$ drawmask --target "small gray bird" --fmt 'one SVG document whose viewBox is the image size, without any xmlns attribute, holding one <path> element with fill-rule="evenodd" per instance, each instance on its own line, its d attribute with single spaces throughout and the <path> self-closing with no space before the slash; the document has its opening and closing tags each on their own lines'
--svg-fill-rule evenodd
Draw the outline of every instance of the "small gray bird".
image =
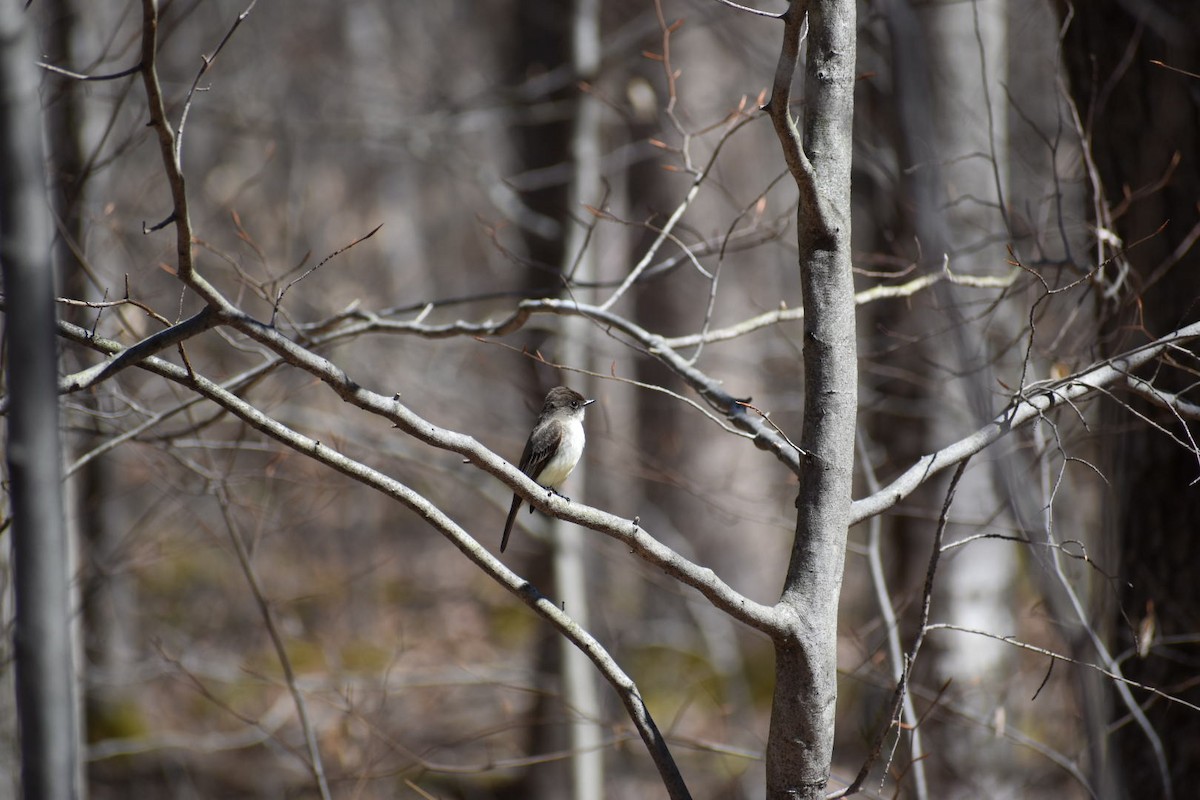
<svg viewBox="0 0 1200 800">
<path fill-rule="evenodd" d="M 580 459 L 585 443 L 583 424 L 586 406 L 596 401 L 587 399 L 577 392 L 564 386 L 559 386 L 550 390 L 545 398 L 541 412 L 525 446 L 518 466 L 520 470 L 540 485 L 555 492 L 564 483 Z M 514 494 L 511 508 L 508 515 L 499 551 L 504 552 L 518 511 L 522 501 L 519 495 Z"/>
</svg>

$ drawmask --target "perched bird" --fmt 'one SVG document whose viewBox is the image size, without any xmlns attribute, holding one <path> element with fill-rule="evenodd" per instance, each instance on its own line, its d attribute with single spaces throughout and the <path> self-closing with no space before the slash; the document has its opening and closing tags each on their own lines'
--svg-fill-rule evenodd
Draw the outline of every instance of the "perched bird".
<svg viewBox="0 0 1200 800">
<path fill-rule="evenodd" d="M 585 442 L 583 423 L 585 407 L 596 401 L 587 399 L 577 392 L 564 386 L 559 386 L 550 390 L 546 396 L 541 412 L 525 446 L 518 466 L 520 470 L 539 484 L 555 493 L 573 471 L 581 456 Z M 500 552 L 504 552 L 518 511 L 522 502 L 519 495 L 514 494 L 500 546 Z"/>
</svg>

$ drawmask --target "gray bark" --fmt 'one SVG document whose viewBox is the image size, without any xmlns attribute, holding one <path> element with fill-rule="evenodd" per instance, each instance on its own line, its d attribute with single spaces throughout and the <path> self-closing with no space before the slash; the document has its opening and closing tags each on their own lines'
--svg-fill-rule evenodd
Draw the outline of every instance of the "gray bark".
<svg viewBox="0 0 1200 800">
<path fill-rule="evenodd" d="M 603 714 L 595 670 L 587 655 L 566 638 L 560 638 L 563 701 L 570 714 L 569 738 L 571 755 L 572 800 L 600 800 L 604 787 Z M 587 229 L 571 222 L 571 215 L 581 215 L 583 204 L 599 204 L 602 192 L 600 168 L 601 149 L 600 145 L 603 105 L 593 93 L 581 92 L 577 100 L 570 143 L 572 172 L 564 223 L 568 228 L 560 271 L 584 282 L 596 279 L 595 251 L 587 248 Z M 590 630 L 591 600 L 596 587 L 588 579 L 590 567 L 584 529 L 552 518 L 553 566 L 558 597 L 582 628 Z M 572 59 L 575 72 L 583 80 L 594 82 L 600 67 L 600 5 L 598 0 L 575 0 L 572 19 Z M 561 352 L 564 362 L 593 368 L 594 355 L 588 346 L 587 322 L 577 317 L 564 320 Z M 586 457 L 576 466 L 572 483 L 575 487 L 587 487 Z M 572 375 L 574 387 L 591 397 L 590 384 Z M 583 289 L 582 297 L 591 302 L 591 292 Z"/>
<path fill-rule="evenodd" d="M 919 115 L 921 130 L 907 132 L 914 141 L 928 141 L 933 146 L 923 172 L 932 189 L 917 215 L 928 270 L 940 270 L 944 253 L 955 271 L 973 275 L 997 273 L 994 250 L 978 248 L 979 239 L 1007 229 L 1004 205 L 1008 198 L 1008 146 L 1004 87 L 1007 83 L 1005 3 L 995 1 L 933 6 L 922 17 L 929 47 L 930 113 Z M 953 379 L 940 386 L 945 411 L 932 419 L 928 450 L 955 439 L 992 416 L 1002 398 L 995 397 L 995 387 L 1020 379 L 1020 363 L 1012 365 L 1013 353 L 1003 350 L 1021 328 L 1027 309 L 1016 304 L 1002 304 L 989 316 L 986 331 L 966 319 L 968 304 L 978 296 L 978 291 L 943 283 L 934 294 L 954 328 L 948 348 L 944 337 L 931 337 L 929 360 L 946 365 Z M 944 612 L 954 623 L 970 629 L 1007 632 L 1015 629 L 1012 587 L 1017 578 L 1018 552 L 1011 544 L 987 542 L 965 548 L 943 569 Z M 984 715 L 1003 702 L 1000 679 L 1013 668 L 1013 651 L 1002 642 L 960 636 L 945 638 L 935 669 L 941 682 L 949 681 L 960 690 L 976 685 L 985 689 L 964 694 L 963 703 Z M 995 793 L 1010 780 L 1013 767 L 1007 749 L 982 746 L 992 734 L 984 730 L 967 736 L 957 731 L 943 743 L 948 758 L 967 777 L 958 790 Z M 962 475 L 956 516 L 970 524 L 985 520 L 1005 531 L 1016 526 L 998 489 L 1000 467 L 983 459 Z M 932 326 L 940 327 L 944 319 L 938 314 Z"/>
<path fill-rule="evenodd" d="M 0 184 L 0 265 L 3 269 L 6 315 L 8 418 L 7 462 L 13 522 L 12 531 L 15 600 L 14 652 L 24 795 L 41 800 L 71 799 L 77 795 L 78 731 L 75 705 L 69 599 L 68 550 L 63 508 L 57 394 L 57 359 L 50 235 L 41 140 L 41 118 L 34 38 L 29 20 L 14 2 L 0 5 L 0 162 L 7 172 Z"/>
<path fill-rule="evenodd" d="M 797 140 L 787 101 L 805 3 L 793 3 L 788 12 L 783 52 L 769 109 L 801 196 L 798 219 L 801 279 L 805 310 L 803 362 L 805 408 L 800 446 L 807 452 L 802 459 L 796 533 L 782 596 L 777 609 L 789 632 L 776 638 L 776 682 L 767 752 L 767 785 L 769 798 L 816 798 L 824 796 L 832 757 L 836 699 L 836 627 L 849 518 L 857 404 L 857 362 L 850 243 L 850 190 L 851 138 L 856 42 L 855 3 L 847 0 L 815 0 L 807 5 L 809 23 L 803 144 Z"/>
</svg>

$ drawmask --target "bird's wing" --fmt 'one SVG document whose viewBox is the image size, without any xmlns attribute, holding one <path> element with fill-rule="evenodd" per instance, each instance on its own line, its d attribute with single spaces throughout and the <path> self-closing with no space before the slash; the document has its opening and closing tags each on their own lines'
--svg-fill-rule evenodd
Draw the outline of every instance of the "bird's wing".
<svg viewBox="0 0 1200 800">
<path fill-rule="evenodd" d="M 563 433 L 562 425 L 557 424 L 537 426 L 527 442 L 519 467 L 526 474 L 536 481 L 547 464 L 558 449 Z"/>
</svg>

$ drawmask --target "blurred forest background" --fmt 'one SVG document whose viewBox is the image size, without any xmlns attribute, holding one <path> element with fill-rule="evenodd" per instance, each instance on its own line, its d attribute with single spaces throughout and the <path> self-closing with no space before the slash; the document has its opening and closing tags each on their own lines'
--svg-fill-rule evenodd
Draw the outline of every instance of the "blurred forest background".
<svg viewBox="0 0 1200 800">
<path fill-rule="evenodd" d="M 529 296 L 604 300 L 648 253 L 646 270 L 617 306 L 793 435 L 800 430 L 802 325 L 793 313 L 743 333 L 728 326 L 800 305 L 794 193 L 763 103 L 779 55 L 779 25 L 712 0 L 609 0 L 601 5 L 599 64 L 582 70 L 571 45 L 576 5 L 562 0 L 262 2 L 255 3 L 197 84 L 181 144 L 199 271 L 249 313 L 308 343 L 355 314 L 428 325 L 504 319 Z M 569 797 L 570 727 L 583 715 L 599 729 L 604 798 L 660 797 L 658 776 L 616 698 L 601 684 L 596 709 L 581 710 L 564 699 L 559 636 L 409 509 L 279 444 L 173 383 L 134 369 L 63 400 L 86 733 L 86 786 L 90 797 L 319 797 L 287 672 L 304 697 L 332 797 Z M 1200 20 L 1192 3 L 864 0 L 860 2 L 853 225 L 860 318 L 859 497 L 993 417 L 1013 395 L 1197 320 L 1200 173 Z M 910 687 L 921 749 L 906 737 L 866 789 L 868 796 L 1030 798 L 1163 796 L 1163 766 L 1176 787 L 1194 786 L 1200 764 L 1200 711 L 980 632 L 1056 652 L 1200 704 L 1200 590 L 1188 567 L 1199 563 L 1194 345 L 1143 376 L 1179 401 L 1165 410 L 1134 380 L 1005 438 L 973 460 L 958 491 L 932 605 L 931 629 Z M 601 322 L 539 315 L 508 336 L 435 336 L 377 327 L 318 346 L 354 380 L 516 462 L 545 390 L 562 382 L 590 396 L 584 464 L 563 490 L 573 498 L 633 520 L 759 603 L 775 603 L 795 526 L 795 480 L 771 458 L 678 398 L 690 391 L 662 365 Z M 43 95 L 60 290 L 62 318 L 127 346 L 201 308 L 176 279 L 170 196 L 138 76 L 82 81 L 45 68 Z M 771 644 L 605 536 L 582 532 L 589 628 L 638 683 L 696 798 L 759 798 L 773 677 Z M 264 348 L 221 328 L 186 342 L 187 364 L 285 424 L 412 487 L 494 551 L 512 490 L 452 453 L 431 448 L 344 402 L 302 370 L 267 368 Z M 834 786 L 850 783 L 888 717 L 899 651 L 914 635 L 945 480 L 939 475 L 887 513 L 851 530 L 842 601 Z M 128 0 L 33 0 L 45 64 L 100 77 L 138 64 L 143 9 Z M 250 4 L 245 0 L 173 0 L 161 3 L 159 79 L 176 125 L 194 78 Z M 556 600 L 547 519 L 522 513 L 504 562 Z M 0 796 L 16 796 L 19 770 L 7 653 L 0 727 Z M 86 347 L 63 345 L 63 373 L 98 361 Z M 583 109 L 596 120 L 592 150 L 579 150 Z M 264 621 L 265 608 L 287 653 L 286 671 Z M 577 180 L 582 159 L 599 181 Z"/>
</svg>

